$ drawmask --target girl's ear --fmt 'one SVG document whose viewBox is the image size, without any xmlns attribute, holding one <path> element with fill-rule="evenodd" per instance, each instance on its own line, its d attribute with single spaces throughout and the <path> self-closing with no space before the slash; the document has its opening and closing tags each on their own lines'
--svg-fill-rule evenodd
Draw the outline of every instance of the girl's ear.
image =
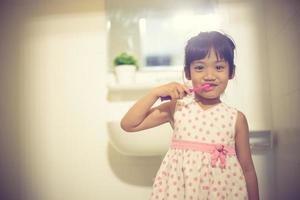
<svg viewBox="0 0 300 200">
<path fill-rule="evenodd" d="M 231 76 L 230 75 L 229 79 L 233 79 L 235 75 L 235 66 L 234 66 Z"/>
<path fill-rule="evenodd" d="M 191 80 L 190 69 L 189 67 L 184 67 L 185 76 L 187 80 Z"/>
</svg>

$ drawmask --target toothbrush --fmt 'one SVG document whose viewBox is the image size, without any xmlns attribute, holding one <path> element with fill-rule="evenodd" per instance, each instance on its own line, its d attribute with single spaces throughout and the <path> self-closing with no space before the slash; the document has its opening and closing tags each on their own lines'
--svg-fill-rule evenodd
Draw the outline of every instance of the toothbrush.
<svg viewBox="0 0 300 200">
<path fill-rule="evenodd" d="M 191 92 L 195 92 L 200 91 L 204 89 L 208 89 L 210 86 L 210 84 L 205 84 L 197 87 L 191 88 L 188 90 Z M 167 100 L 171 100 L 171 96 L 160 96 L 160 100 L 163 101 Z"/>
</svg>

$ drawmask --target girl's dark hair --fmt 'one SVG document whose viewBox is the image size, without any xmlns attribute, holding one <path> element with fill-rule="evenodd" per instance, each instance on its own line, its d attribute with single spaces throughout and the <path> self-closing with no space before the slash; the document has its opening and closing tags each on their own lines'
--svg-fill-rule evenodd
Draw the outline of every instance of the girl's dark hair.
<svg viewBox="0 0 300 200">
<path fill-rule="evenodd" d="M 228 62 L 229 66 L 229 78 L 233 78 L 234 72 L 235 71 L 234 56 L 235 45 L 233 41 L 230 37 L 226 35 L 216 31 L 210 32 L 201 32 L 197 35 L 188 40 L 187 44 L 185 48 L 185 64 L 184 69 L 186 78 L 190 80 L 191 78 L 190 71 L 190 67 L 191 63 L 195 60 L 200 60 L 206 57 L 210 50 L 210 49 L 214 49 L 218 58 L 219 59 L 223 59 Z"/>
</svg>

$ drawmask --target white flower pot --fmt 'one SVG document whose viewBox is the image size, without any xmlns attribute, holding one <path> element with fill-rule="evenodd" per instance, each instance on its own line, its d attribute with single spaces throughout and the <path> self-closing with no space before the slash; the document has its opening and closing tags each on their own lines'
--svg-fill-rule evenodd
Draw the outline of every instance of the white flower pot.
<svg viewBox="0 0 300 200">
<path fill-rule="evenodd" d="M 118 83 L 123 84 L 130 84 L 135 82 L 136 65 L 120 65 L 115 67 L 115 71 Z"/>
</svg>

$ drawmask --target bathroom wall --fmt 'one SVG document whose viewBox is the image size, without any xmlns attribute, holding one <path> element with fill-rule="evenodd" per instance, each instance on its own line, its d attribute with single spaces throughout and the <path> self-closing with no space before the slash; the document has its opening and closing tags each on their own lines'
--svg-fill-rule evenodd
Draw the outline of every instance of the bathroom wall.
<svg viewBox="0 0 300 200">
<path fill-rule="evenodd" d="M 105 146 L 101 141 L 105 141 L 105 127 L 103 121 L 104 100 L 105 88 L 104 84 L 105 80 L 104 72 L 105 60 L 105 31 L 103 7 L 102 3 L 89 2 L 96 6 L 89 11 L 58 11 L 50 5 L 42 6 L 38 9 L 50 9 L 49 13 L 45 10 L 41 11 L 41 15 L 31 16 L 25 22 L 23 29 L 23 35 L 24 39 L 21 48 L 21 58 L 23 67 L 21 71 L 22 76 L 20 86 L 21 94 L 21 125 L 23 148 L 22 157 L 26 159 L 24 163 L 24 171 L 28 185 L 28 199 L 43 199 L 48 200 L 71 199 L 101 199 L 102 195 L 99 188 L 103 188 L 102 181 L 104 169 L 107 165 L 104 152 Z"/>
<path fill-rule="evenodd" d="M 300 83 L 299 79 L 300 69 L 299 64 L 300 46 L 300 41 L 299 37 L 300 33 L 300 2 L 296 0 L 281 1 L 279 0 L 273 1 L 265 0 L 266 22 L 266 26 L 268 42 L 269 69 L 270 73 L 272 114 L 273 128 L 276 138 L 276 161 L 275 165 L 277 182 L 277 186 L 276 190 L 278 199 L 300 199 L 299 185 L 300 173 L 300 158 L 298 154 L 300 143 L 300 108 L 299 104 L 300 100 Z"/>
</svg>

